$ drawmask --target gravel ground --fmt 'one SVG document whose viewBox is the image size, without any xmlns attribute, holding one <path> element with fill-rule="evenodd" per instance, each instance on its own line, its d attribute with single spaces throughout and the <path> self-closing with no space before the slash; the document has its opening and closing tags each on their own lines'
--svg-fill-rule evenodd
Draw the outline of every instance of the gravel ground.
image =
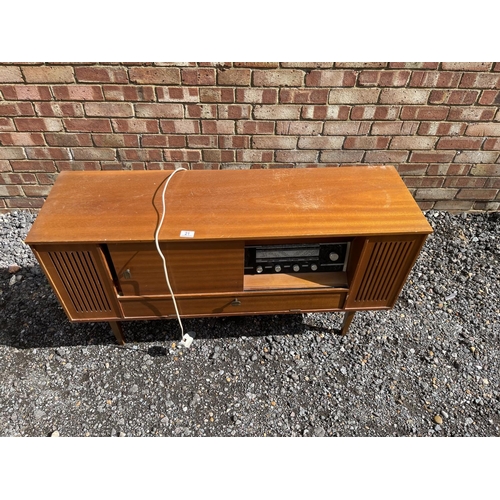
<svg viewBox="0 0 500 500">
<path fill-rule="evenodd" d="M 185 320 L 185 331 L 193 330 L 198 335 L 190 349 L 178 347 L 179 327 L 176 320 L 124 323 L 128 345 L 118 346 L 107 323 L 70 324 L 28 247 L 22 242 L 36 216 L 20 211 L 0 216 L 0 432 L 1 436 L 414 436 L 500 436 L 500 300 L 499 231 L 500 213 L 452 215 L 431 210 L 425 214 L 435 231 L 429 238 L 393 311 L 357 313 L 345 338 L 335 334 L 343 315 L 335 313 Z"/>
</svg>

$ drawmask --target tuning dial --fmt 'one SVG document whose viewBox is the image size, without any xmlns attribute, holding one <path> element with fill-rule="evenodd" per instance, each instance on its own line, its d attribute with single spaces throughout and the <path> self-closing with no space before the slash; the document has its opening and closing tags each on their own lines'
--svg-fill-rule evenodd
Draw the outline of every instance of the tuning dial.
<svg viewBox="0 0 500 500">
<path fill-rule="evenodd" d="M 298 272 L 300 270 L 300 266 L 296 264 L 293 266 L 293 270 L 296 272 Z"/>
<path fill-rule="evenodd" d="M 263 267 L 261 266 L 257 266 L 256 271 L 256 272 L 260 274 L 261 273 L 263 272 Z"/>
<path fill-rule="evenodd" d="M 311 270 L 314 271 L 316 271 L 318 268 L 316 264 L 312 264 L 311 266 Z"/>
<path fill-rule="evenodd" d="M 280 265 L 276 265 L 274 268 L 275 272 L 279 272 L 281 271 L 281 267 Z"/>
<path fill-rule="evenodd" d="M 330 260 L 335 262 L 336 261 L 339 259 L 339 254 L 335 253 L 337 252 L 332 252 L 329 254 L 329 258 Z"/>
</svg>

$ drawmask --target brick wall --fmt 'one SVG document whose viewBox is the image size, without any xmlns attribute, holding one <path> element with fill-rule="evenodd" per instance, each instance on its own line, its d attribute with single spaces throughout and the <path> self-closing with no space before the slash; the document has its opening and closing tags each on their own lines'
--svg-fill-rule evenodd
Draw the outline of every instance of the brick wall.
<svg viewBox="0 0 500 500">
<path fill-rule="evenodd" d="M 500 63 L 266 63 L 45 63 L 0 63 L 0 212 L 16 209 L 39 209 L 60 170 L 155 169 L 189 168 L 203 169 L 336 166 L 367 164 L 394 164 L 422 209 L 462 210 L 500 210 Z"/>
</svg>

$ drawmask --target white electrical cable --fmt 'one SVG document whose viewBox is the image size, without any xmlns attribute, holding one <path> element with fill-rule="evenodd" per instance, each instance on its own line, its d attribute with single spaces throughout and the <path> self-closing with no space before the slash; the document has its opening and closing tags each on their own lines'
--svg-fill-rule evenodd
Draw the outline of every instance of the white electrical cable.
<svg viewBox="0 0 500 500">
<path fill-rule="evenodd" d="M 166 280 L 173 302 L 178 321 L 181 329 L 181 338 L 184 338 L 184 331 L 182 323 L 175 298 L 173 291 L 171 287 L 168 275 L 167 267 L 165 258 L 160 248 L 158 239 L 159 235 L 165 216 L 166 209 L 165 200 L 165 195 L 167 187 L 170 181 L 177 172 L 181 170 L 188 170 L 181 167 L 173 171 L 169 176 L 165 183 L 162 194 L 162 216 L 155 233 L 155 242 L 157 250 L 163 262 L 164 273 Z"/>
</svg>

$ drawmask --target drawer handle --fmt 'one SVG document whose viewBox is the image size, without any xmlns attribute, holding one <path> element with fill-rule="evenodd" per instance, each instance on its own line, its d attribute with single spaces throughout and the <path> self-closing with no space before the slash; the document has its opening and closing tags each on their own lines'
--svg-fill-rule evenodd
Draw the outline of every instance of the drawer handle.
<svg viewBox="0 0 500 500">
<path fill-rule="evenodd" d="M 230 305 L 233 306 L 240 306 L 241 304 L 241 303 L 236 297 L 231 303 Z"/>
</svg>

